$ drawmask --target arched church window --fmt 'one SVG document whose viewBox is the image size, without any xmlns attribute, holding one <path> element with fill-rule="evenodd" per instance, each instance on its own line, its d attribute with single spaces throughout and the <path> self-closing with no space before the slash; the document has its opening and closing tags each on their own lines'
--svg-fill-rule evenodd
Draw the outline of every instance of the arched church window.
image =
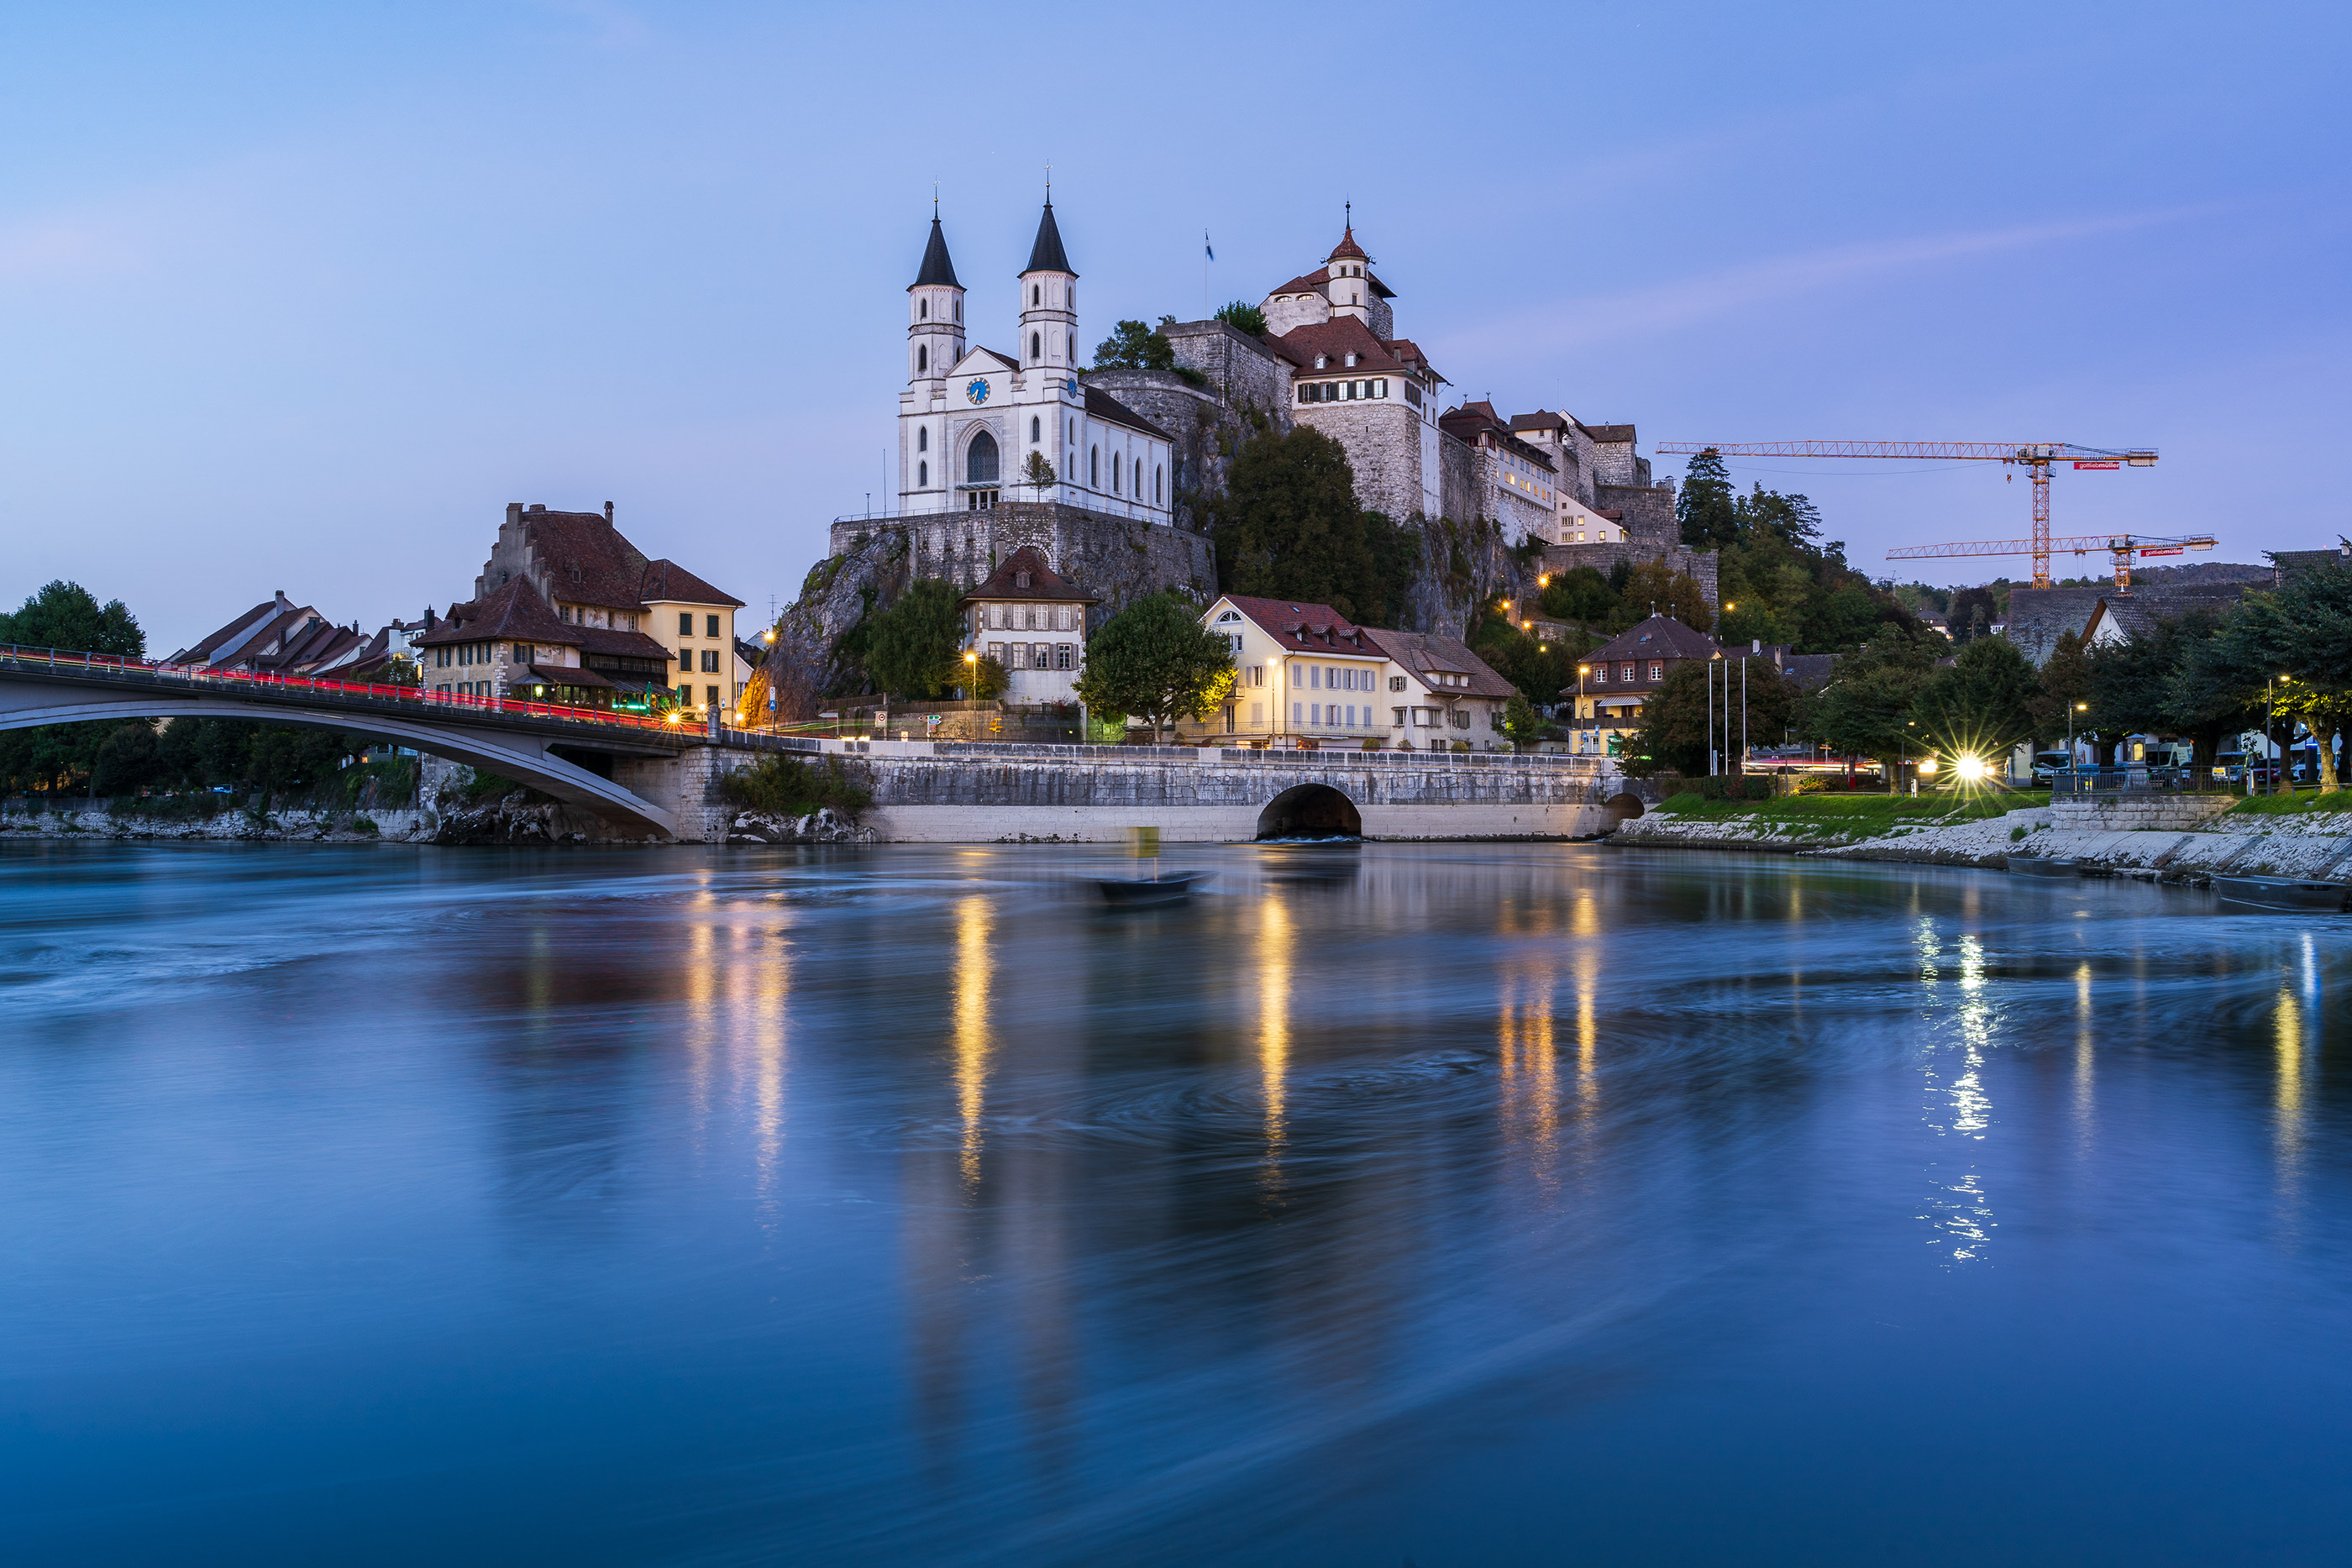
<svg viewBox="0 0 2352 1568">
<path fill-rule="evenodd" d="M 917 368 L 919 373 L 924 372 L 928 367 L 927 345 L 918 345 Z"/>
<path fill-rule="evenodd" d="M 921 453 L 928 450 L 928 427 L 919 426 L 918 431 L 917 450 Z"/>
<path fill-rule="evenodd" d="M 968 482 L 974 485 L 994 484 L 999 478 L 999 449 L 992 435 L 984 431 L 975 436 L 968 451 Z"/>
<path fill-rule="evenodd" d="M 1033 286 L 1033 294 L 1032 302 L 1033 308 L 1038 306 L 1041 302 L 1042 293 L 1039 286 Z"/>
<path fill-rule="evenodd" d="M 1163 468 L 1155 465 L 1154 471 L 1152 491 L 1152 500 L 1157 505 L 1161 499 Z"/>
<path fill-rule="evenodd" d="M 919 488 L 928 487 L 928 464 L 923 462 L 919 462 L 918 470 L 918 483 Z"/>
<path fill-rule="evenodd" d="M 955 302 L 953 309 L 953 319 L 957 323 L 961 323 L 961 299 Z"/>
<path fill-rule="evenodd" d="M 1041 420 L 1034 415 L 1030 423 L 1030 439 L 1033 444 L 1037 444 L 1041 439 Z"/>
<path fill-rule="evenodd" d="M 1110 468 L 1111 490 L 1115 493 L 1118 492 L 1120 487 L 1120 455 L 1115 452 L 1113 455 Z"/>
<path fill-rule="evenodd" d="M 1042 358 L 1042 335 L 1033 332 L 1030 349 L 1030 358 L 1034 361 Z"/>
<path fill-rule="evenodd" d="M 1099 487 L 1099 447 L 1089 447 L 1089 476 L 1088 483 L 1090 487 Z"/>
<path fill-rule="evenodd" d="M 928 298 L 919 301 L 919 319 L 928 319 Z"/>
</svg>

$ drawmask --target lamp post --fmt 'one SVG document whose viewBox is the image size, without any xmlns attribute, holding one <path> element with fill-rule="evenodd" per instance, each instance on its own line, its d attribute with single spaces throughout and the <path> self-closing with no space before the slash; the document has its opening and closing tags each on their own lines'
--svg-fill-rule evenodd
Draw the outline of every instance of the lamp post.
<svg viewBox="0 0 2352 1568">
<path fill-rule="evenodd" d="M 976 667 L 978 655 L 976 648 L 967 650 L 963 656 L 967 668 L 967 680 L 965 684 L 966 698 L 968 708 L 974 700 L 972 695 L 976 688 Z"/>
<path fill-rule="evenodd" d="M 2075 793 L 2074 779 L 2076 761 L 2074 740 L 2075 716 L 2087 710 L 2087 704 L 2078 702 L 2070 706 L 2068 718 L 2067 758 L 2068 793 Z"/>
</svg>

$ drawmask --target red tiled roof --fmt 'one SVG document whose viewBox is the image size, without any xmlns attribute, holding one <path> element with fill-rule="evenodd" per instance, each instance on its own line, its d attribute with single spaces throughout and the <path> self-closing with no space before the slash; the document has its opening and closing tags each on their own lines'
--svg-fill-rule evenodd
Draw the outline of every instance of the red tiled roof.
<svg viewBox="0 0 2352 1568">
<path fill-rule="evenodd" d="M 1370 258 L 1353 239 L 1351 224 L 1345 227 L 1342 239 L 1327 258 L 1327 262 L 1343 259 L 1349 259 L 1369 262 Z"/>
<path fill-rule="evenodd" d="M 1398 358 L 1359 318 L 1339 315 L 1326 322 L 1301 325 L 1270 340 L 1307 375 L 1373 371 L 1412 372 L 1413 368 Z M 1347 366 L 1344 361 L 1349 352 L 1359 355 L 1356 366 Z M 1314 363 L 1318 356 L 1328 358 L 1328 363 L 1318 371 Z"/>
<path fill-rule="evenodd" d="M 641 579 L 641 602 L 661 600 L 738 608 L 744 602 L 723 592 L 672 561 L 663 559 L 647 562 Z"/>
<path fill-rule="evenodd" d="M 1370 629 L 1359 628 L 1328 605 L 1228 594 L 1220 598 L 1245 615 L 1286 650 L 1340 655 L 1382 656 L 1377 645 L 1371 643 Z"/>
<path fill-rule="evenodd" d="M 1465 695 L 1506 699 L 1517 689 L 1458 640 L 1438 634 L 1367 628 L 1364 635 L 1375 642 L 1390 659 L 1420 676 L 1440 695 Z M 1466 687 L 1436 685 L 1425 677 L 1440 672 L 1465 674 L 1470 679 Z"/>
<path fill-rule="evenodd" d="M 610 628 L 574 626 L 570 628 L 583 654 L 611 655 L 667 660 L 672 656 L 670 649 L 643 632 Z"/>
<path fill-rule="evenodd" d="M 1270 292 L 1274 295 L 1318 292 L 1329 279 L 1328 268 L 1325 267 L 1286 282 Z"/>
<path fill-rule="evenodd" d="M 576 628 L 562 623 L 526 577 L 518 577 L 474 603 L 454 607 L 440 625 L 415 640 L 418 646 L 435 646 L 469 641 L 517 640 L 576 646 L 582 642 Z"/>
<path fill-rule="evenodd" d="M 605 608 L 637 609 L 650 598 L 664 597 L 691 602 L 737 607 L 742 603 L 674 563 L 647 559 L 600 512 L 551 511 L 542 507 L 521 512 L 519 518 L 530 557 L 546 582 L 545 593 L 551 600 Z M 670 591 L 649 593 L 656 580 Z"/>
<path fill-rule="evenodd" d="M 1618 424 L 1614 425 L 1582 426 L 1593 441 L 1602 444 L 1630 444 L 1635 441 L 1635 427 L 1632 424 Z"/>
<path fill-rule="evenodd" d="M 1592 652 L 1590 657 L 1592 662 L 1643 658 L 1688 659 L 1710 659 L 1721 651 L 1716 640 L 1666 615 L 1653 615 Z"/>
<path fill-rule="evenodd" d="M 1042 554 L 1034 547 L 1021 547 L 999 565 L 988 580 L 961 597 L 958 608 L 977 601 L 1046 601 L 1098 603 L 1100 598 L 1071 584 L 1049 569 Z M 1018 579 L 1024 573 L 1030 578 L 1029 587 L 1018 586 Z"/>
</svg>

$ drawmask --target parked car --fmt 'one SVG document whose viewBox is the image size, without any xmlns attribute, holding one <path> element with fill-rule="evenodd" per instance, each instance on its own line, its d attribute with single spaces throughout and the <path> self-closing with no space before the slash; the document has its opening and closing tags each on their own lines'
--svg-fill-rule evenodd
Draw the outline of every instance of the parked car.
<svg viewBox="0 0 2352 1568">
<path fill-rule="evenodd" d="M 2039 752 L 2034 754 L 2032 764 L 2032 778 L 2034 784 L 2047 786 L 2054 774 L 2069 771 L 2071 764 L 2069 754 L 2063 750 Z"/>
</svg>

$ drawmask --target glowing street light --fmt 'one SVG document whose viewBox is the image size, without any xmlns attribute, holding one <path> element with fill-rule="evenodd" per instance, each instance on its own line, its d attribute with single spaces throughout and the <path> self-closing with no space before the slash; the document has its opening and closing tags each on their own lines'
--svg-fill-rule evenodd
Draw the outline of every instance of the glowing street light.
<svg viewBox="0 0 2352 1568">
<path fill-rule="evenodd" d="M 1964 756 L 1957 759 L 1955 767 L 1958 777 L 1964 783 L 1978 783 L 1984 780 L 1989 771 L 1984 758 L 1973 756 Z"/>
</svg>

